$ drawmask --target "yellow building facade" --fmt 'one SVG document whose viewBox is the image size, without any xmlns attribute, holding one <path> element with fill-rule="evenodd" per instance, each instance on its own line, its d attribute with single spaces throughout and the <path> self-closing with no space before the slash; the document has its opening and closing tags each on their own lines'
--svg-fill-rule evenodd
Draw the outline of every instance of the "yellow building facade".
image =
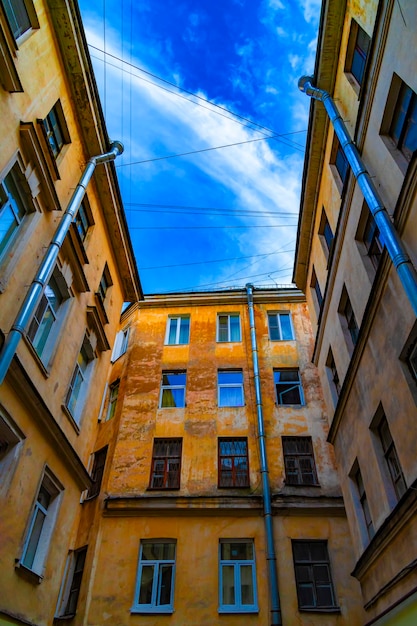
<svg viewBox="0 0 417 626">
<path fill-rule="evenodd" d="M 80 496 L 93 497 L 96 460 L 97 417 L 102 402 L 114 340 L 119 328 L 120 311 L 124 301 L 137 301 L 142 295 L 123 212 L 114 166 L 109 158 L 98 164 L 76 217 L 64 216 L 76 187 L 91 158 L 111 151 L 76 4 L 71 2 L 23 1 L 0 1 L 0 367 L 3 379 L 0 388 L 0 623 L 49 625 L 73 612 L 71 584 L 61 585 L 67 571 L 73 575 L 83 558 L 88 565 L 93 557 L 77 539 L 82 510 Z M 12 336 L 20 338 L 8 359 L 6 353 Z M 27 294 L 33 294 L 33 302 L 24 304 Z M 60 226 L 62 242 L 55 240 Z M 68 227 L 63 236 L 64 219 Z"/>
<path fill-rule="evenodd" d="M 363 616 L 358 583 L 349 575 L 354 565 L 342 499 L 335 469 L 332 446 L 327 443 L 328 421 L 316 368 L 311 364 L 312 336 L 304 295 L 296 289 L 254 289 L 252 307 L 254 322 L 252 333 L 247 289 L 218 292 L 145 296 L 144 300 L 130 307 L 122 317 L 123 348 L 116 354 L 109 381 L 110 389 L 117 389 L 116 401 L 104 404 L 100 424 L 99 445 L 108 449 L 94 525 L 97 534 L 94 563 L 81 590 L 75 624 L 159 624 L 258 624 L 363 624 Z M 268 563 L 271 559 L 278 578 L 275 591 Z M 265 502 L 265 473 L 270 491 L 269 502 Z M 272 533 L 266 531 L 265 518 L 270 517 Z M 261 438 L 265 444 L 267 467 L 260 445 Z M 279 612 L 272 611 L 278 598 Z"/>
<path fill-rule="evenodd" d="M 367 624 L 414 624 L 417 619 L 417 542 L 416 494 L 417 464 L 415 449 L 417 414 L 415 268 L 417 260 L 416 133 L 417 90 L 416 73 L 416 2 L 348 0 L 323 2 L 315 75 L 301 86 L 312 97 L 294 277 L 297 286 L 305 292 L 312 319 L 314 336 L 313 362 L 318 366 L 330 421 L 329 442 L 333 443 L 353 543 L 355 564 L 353 574 L 361 584 Z M 331 95 L 353 143 L 337 138 L 340 121 L 330 122 L 323 103 Z M 356 149 L 363 163 L 348 158 Z M 311 92 L 309 84 L 325 92 Z"/>
</svg>

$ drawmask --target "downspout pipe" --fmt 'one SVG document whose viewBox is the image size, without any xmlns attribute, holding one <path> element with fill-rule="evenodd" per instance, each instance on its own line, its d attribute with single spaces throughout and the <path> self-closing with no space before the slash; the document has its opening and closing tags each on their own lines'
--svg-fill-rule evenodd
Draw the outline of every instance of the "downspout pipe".
<svg viewBox="0 0 417 626">
<path fill-rule="evenodd" d="M 271 497 L 265 435 L 262 400 L 259 370 L 257 342 L 255 324 L 253 294 L 253 285 L 247 283 L 246 288 L 249 314 L 251 342 L 256 404 L 258 435 L 258 440 L 260 456 L 260 466 L 263 490 L 263 497 L 264 519 L 266 538 L 268 573 L 270 600 L 271 626 L 282 626 L 282 622 L 278 584 L 277 571 L 277 564 L 274 541 Z"/>
<path fill-rule="evenodd" d="M 90 158 L 57 228 L 53 238 L 34 278 L 13 324 L 7 336 L 0 353 L 0 385 L 3 383 L 21 338 L 25 333 L 47 284 L 52 274 L 58 255 L 72 222 L 78 211 L 86 191 L 87 186 L 97 165 L 103 163 L 115 160 L 115 158 L 123 153 L 124 148 L 122 142 L 116 141 L 111 143 L 109 152 Z"/>
<path fill-rule="evenodd" d="M 333 126 L 338 139 L 368 206 L 374 218 L 384 244 L 400 279 L 415 314 L 417 315 L 417 273 L 407 253 L 399 235 L 389 215 L 366 167 L 349 133 L 332 98 L 328 92 L 313 86 L 313 76 L 304 76 L 299 79 L 298 84 L 299 89 L 311 97 L 322 102 Z"/>
</svg>

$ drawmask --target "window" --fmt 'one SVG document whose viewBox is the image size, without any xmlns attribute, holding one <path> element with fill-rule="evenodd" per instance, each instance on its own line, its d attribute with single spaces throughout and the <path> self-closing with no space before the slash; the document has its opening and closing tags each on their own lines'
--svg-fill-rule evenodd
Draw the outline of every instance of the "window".
<svg viewBox="0 0 417 626">
<path fill-rule="evenodd" d="M 368 55 L 370 47 L 370 38 L 364 30 L 359 26 L 355 20 L 352 20 L 351 25 L 344 71 L 354 78 L 358 86 L 362 85 Z"/>
<path fill-rule="evenodd" d="M 113 418 L 115 413 L 119 392 L 120 381 L 118 380 L 114 382 L 109 386 L 108 404 L 106 413 L 105 422 Z"/>
<path fill-rule="evenodd" d="M 350 300 L 345 287 L 343 287 L 342 295 L 339 307 L 339 313 L 342 318 L 342 324 L 343 330 L 347 332 L 348 336 L 350 337 L 352 346 L 355 346 L 358 340 L 359 330 Z"/>
<path fill-rule="evenodd" d="M 363 240 L 364 243 L 368 252 L 368 255 L 376 270 L 379 264 L 382 253 L 383 248 L 381 244 L 379 230 L 371 213 L 368 210 L 368 218 L 364 227 Z"/>
<path fill-rule="evenodd" d="M 354 482 L 355 482 L 358 494 L 360 506 L 362 511 L 364 521 L 367 534 L 369 539 L 372 539 L 375 533 L 371 516 L 369 506 L 365 489 L 360 469 L 357 467 L 354 473 Z"/>
<path fill-rule="evenodd" d="M 257 601 L 256 578 L 254 547 L 253 540 L 235 539 L 237 540 L 221 540 L 219 548 L 220 549 L 219 596 L 219 613 L 258 612 Z"/>
<path fill-rule="evenodd" d="M 248 449 L 247 448 L 247 438 L 220 438 L 218 441 L 218 481 L 219 487 L 223 487 L 227 488 L 234 487 L 249 487 Z"/>
<path fill-rule="evenodd" d="M 75 225 L 81 239 L 84 243 L 89 229 L 92 224 L 92 220 L 90 216 L 90 210 L 88 209 L 85 197 L 79 208 L 74 220 Z"/>
<path fill-rule="evenodd" d="M 118 332 L 116 336 L 112 354 L 111 358 L 111 362 L 114 362 L 127 351 L 128 344 L 130 331 L 130 327 L 125 329 Z"/>
<path fill-rule="evenodd" d="M 169 317 L 167 327 L 165 343 L 169 345 L 189 344 L 190 323 L 190 316 L 179 316 L 177 317 Z"/>
<path fill-rule="evenodd" d="M 314 267 L 312 269 L 312 273 L 310 285 L 312 290 L 313 290 L 315 302 L 316 303 L 317 313 L 319 313 L 321 309 L 323 303 L 323 299 L 322 294 L 318 280 L 316 274 Z"/>
<path fill-rule="evenodd" d="M 274 380 L 276 391 L 277 405 L 297 405 L 304 404 L 303 392 L 300 378 L 299 369 L 276 369 L 274 372 Z"/>
<path fill-rule="evenodd" d="M 286 484 L 291 485 L 318 485 L 312 442 L 311 437 L 284 437 L 282 439 L 286 478 Z"/>
<path fill-rule="evenodd" d="M 175 562 L 176 554 L 176 543 L 171 540 L 160 540 L 156 541 L 141 541 L 137 581 L 134 600 L 132 608 L 132 612 L 172 613 L 174 609 L 173 605 L 174 595 Z"/>
<path fill-rule="evenodd" d="M 334 135 L 334 139 L 331 154 L 330 162 L 331 168 L 335 175 L 337 185 L 340 191 L 342 192 L 345 182 L 346 182 L 349 169 L 349 164 L 345 154 L 336 135 Z"/>
<path fill-rule="evenodd" d="M 409 161 L 417 148 L 417 96 L 415 92 L 403 82 L 401 83 L 389 130 L 389 134 L 395 146 L 405 157 Z"/>
<path fill-rule="evenodd" d="M 235 407 L 244 406 L 243 379 L 243 373 L 240 369 L 236 371 L 218 371 L 218 407 Z"/>
<path fill-rule="evenodd" d="M 65 405 L 76 422 L 79 423 L 81 416 L 81 412 L 85 399 L 88 386 L 88 382 L 91 375 L 92 366 L 95 356 L 90 343 L 86 334 L 80 350 L 67 393 Z"/>
<path fill-rule="evenodd" d="M 106 264 L 101 277 L 99 284 L 97 293 L 102 303 L 104 303 L 108 289 L 112 286 L 112 282 L 109 270 L 107 264 Z"/>
<path fill-rule="evenodd" d="M 56 614 L 56 618 L 63 617 L 69 618 L 75 615 L 80 591 L 87 551 L 87 545 L 82 548 L 72 551 L 68 556 L 63 583 L 61 590 L 60 597 L 58 601 L 58 608 Z"/>
<path fill-rule="evenodd" d="M 160 408 L 181 408 L 185 407 L 186 371 L 168 371 L 162 373 L 162 382 L 161 389 Z"/>
<path fill-rule="evenodd" d="M 269 337 L 271 341 L 280 341 L 293 340 L 294 338 L 290 313 L 286 312 L 268 312 L 268 317 Z"/>
<path fill-rule="evenodd" d="M 62 275 L 56 267 L 45 289 L 28 330 L 27 335 L 31 342 L 37 354 L 44 364 L 47 365 L 49 361 L 63 321 L 65 313 L 67 309 L 66 304 L 69 300 L 68 288 Z"/>
<path fill-rule="evenodd" d="M 16 467 L 19 455 L 25 438 L 23 434 L 0 404 L 0 496 L 4 496 L 9 488 L 13 473 Z"/>
<path fill-rule="evenodd" d="M 403 472 L 399 460 L 395 445 L 390 432 L 387 420 L 384 414 L 381 415 L 377 431 L 382 448 L 385 461 L 397 498 L 400 499 L 405 492 L 407 488 Z"/>
<path fill-rule="evenodd" d="M 338 609 L 333 586 L 327 545 L 326 541 L 315 541 L 293 540 L 292 544 L 299 610 L 303 610 Z"/>
<path fill-rule="evenodd" d="M 318 232 L 319 237 L 323 246 L 326 258 L 328 258 L 333 246 L 334 236 L 327 217 L 324 207 L 323 206 L 322 211 L 321 219 Z"/>
<path fill-rule="evenodd" d="M 412 374 L 415 380 L 417 380 L 417 342 L 414 342 L 408 355 L 407 356 L 407 361 Z"/>
<path fill-rule="evenodd" d="M 237 342 L 241 341 L 240 317 L 239 314 L 219 314 L 217 318 L 217 342 Z"/>
<path fill-rule="evenodd" d="M 52 154 L 56 159 L 65 144 L 70 142 L 70 140 L 63 113 L 61 103 L 58 101 L 51 110 L 43 121 L 43 125 L 47 141 Z"/>
<path fill-rule="evenodd" d="M 341 388 L 340 381 L 336 366 L 331 348 L 329 348 L 328 356 L 326 362 L 326 366 L 327 374 L 330 385 L 332 395 L 334 403 L 337 404 L 338 398 L 340 394 Z"/>
<path fill-rule="evenodd" d="M 42 578 L 43 569 L 57 514 L 62 488 L 46 468 L 39 490 L 30 519 L 21 559 L 19 563 Z"/>
<path fill-rule="evenodd" d="M 92 485 L 88 491 L 86 498 L 91 499 L 99 495 L 104 471 L 107 453 L 107 446 L 94 453 L 94 459 L 91 474 Z"/>
<path fill-rule="evenodd" d="M 25 196 L 22 192 L 22 184 L 25 179 L 22 174 L 18 165 L 16 163 L 8 173 L 0 184 L 0 260 L 13 242 L 17 234 L 21 228 L 23 222 L 30 210 Z"/>
<path fill-rule="evenodd" d="M 154 439 L 151 474 L 150 481 L 150 489 L 180 489 L 180 483 L 181 464 L 182 446 L 182 439 L 167 438 L 165 439 Z"/>
<path fill-rule="evenodd" d="M 33 28 L 39 27 L 38 23 L 32 2 L 25 2 L 25 0 L 2 0 L 2 4 L 15 40 L 19 38 L 25 33 Z"/>
</svg>

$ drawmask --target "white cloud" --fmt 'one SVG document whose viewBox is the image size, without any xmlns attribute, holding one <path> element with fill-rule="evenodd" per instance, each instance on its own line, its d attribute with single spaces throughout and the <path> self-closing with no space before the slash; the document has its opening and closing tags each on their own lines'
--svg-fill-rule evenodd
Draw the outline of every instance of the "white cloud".
<svg viewBox="0 0 417 626">
<path fill-rule="evenodd" d="M 320 17 L 320 13 L 322 2 L 322 0 L 299 0 L 300 6 L 303 12 L 304 18 L 308 23 L 318 23 Z"/>
</svg>

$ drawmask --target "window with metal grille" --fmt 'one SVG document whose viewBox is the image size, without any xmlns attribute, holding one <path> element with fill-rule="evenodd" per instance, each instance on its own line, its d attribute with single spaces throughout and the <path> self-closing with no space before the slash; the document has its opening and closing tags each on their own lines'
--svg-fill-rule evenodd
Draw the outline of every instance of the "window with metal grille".
<svg viewBox="0 0 417 626">
<path fill-rule="evenodd" d="M 337 609 L 337 606 L 331 573 L 328 550 L 326 541 L 315 541 L 293 540 L 292 545 L 299 610 L 320 609 Z"/>
<path fill-rule="evenodd" d="M 99 494 L 103 477 L 106 459 L 107 451 L 107 446 L 94 453 L 94 459 L 93 466 L 91 474 L 92 484 L 88 491 L 87 498 L 91 498 L 95 497 Z"/>
<path fill-rule="evenodd" d="M 180 484 L 181 463 L 182 447 L 182 438 L 166 438 L 164 439 L 154 439 L 150 482 L 149 489 L 180 489 Z"/>
<path fill-rule="evenodd" d="M 248 457 L 247 438 L 219 438 L 218 443 L 218 483 L 219 487 L 249 487 L 249 476 Z"/>
<path fill-rule="evenodd" d="M 289 312 L 268 312 L 268 319 L 269 337 L 271 341 L 285 341 L 294 339 L 291 317 Z"/>
<path fill-rule="evenodd" d="M 299 371 L 298 369 L 284 369 L 274 369 L 274 380 L 276 392 L 277 405 L 297 405 L 304 404 L 304 399 L 301 381 Z"/>
<path fill-rule="evenodd" d="M 282 439 L 286 479 L 286 484 L 293 485 L 317 485 L 318 483 L 314 457 L 313 447 L 311 437 L 294 437 L 284 436 Z"/>
<path fill-rule="evenodd" d="M 393 439 L 389 428 L 387 420 L 385 415 L 382 415 L 377 429 L 384 455 L 385 462 L 388 469 L 397 498 L 400 499 L 405 492 L 407 487 Z"/>
</svg>

